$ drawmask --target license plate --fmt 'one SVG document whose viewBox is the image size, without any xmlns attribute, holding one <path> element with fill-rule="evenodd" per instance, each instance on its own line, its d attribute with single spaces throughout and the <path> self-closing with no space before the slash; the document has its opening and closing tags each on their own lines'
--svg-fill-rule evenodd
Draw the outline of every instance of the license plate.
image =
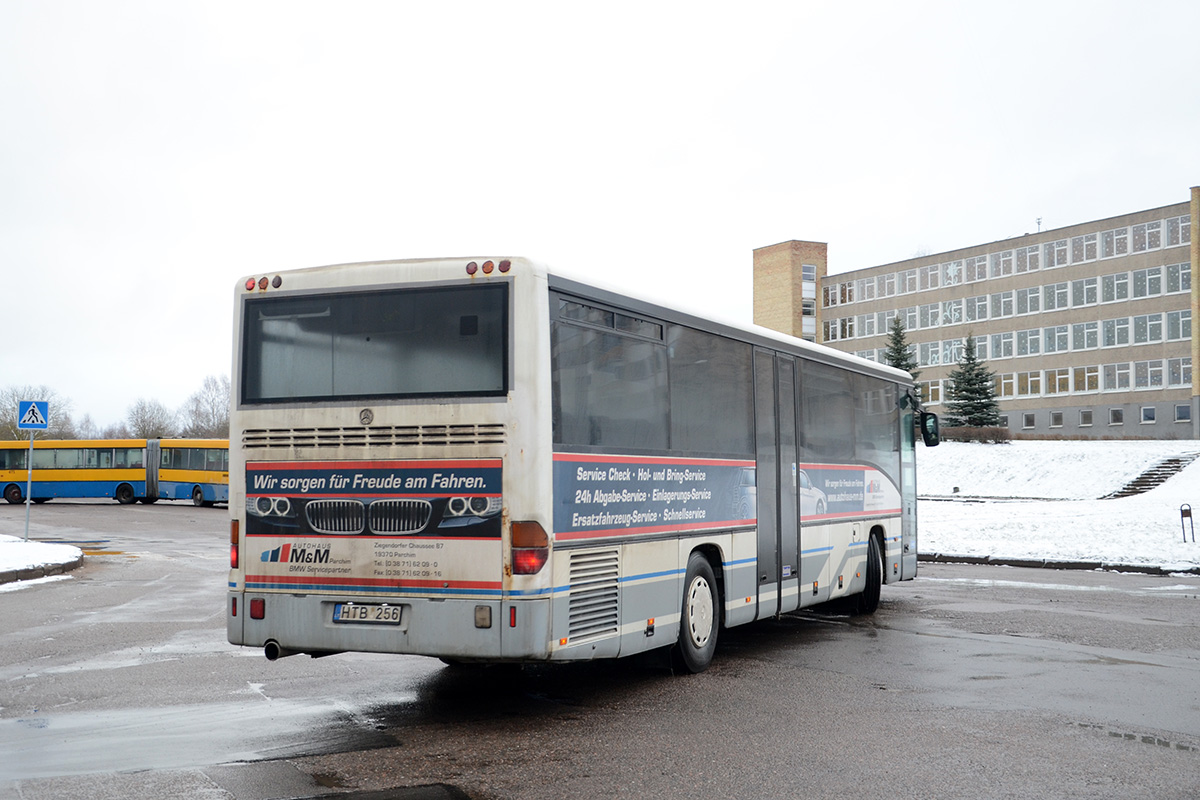
<svg viewBox="0 0 1200 800">
<path fill-rule="evenodd" d="M 333 621 L 341 623 L 348 622 L 400 625 L 402 615 L 400 605 L 339 603 L 334 605 L 333 616 Z"/>
</svg>

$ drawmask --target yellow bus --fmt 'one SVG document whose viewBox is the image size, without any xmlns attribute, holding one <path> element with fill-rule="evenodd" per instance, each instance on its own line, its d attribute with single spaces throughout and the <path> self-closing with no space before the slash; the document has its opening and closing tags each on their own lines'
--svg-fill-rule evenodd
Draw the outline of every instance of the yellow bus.
<svg viewBox="0 0 1200 800">
<path fill-rule="evenodd" d="M 34 440 L 31 501 L 41 503 L 56 498 L 111 498 L 122 504 L 138 502 L 152 503 L 160 499 L 190 499 L 199 506 L 228 501 L 228 440 L 136 439 L 105 439 L 101 440 Z M 0 493 L 10 504 L 24 503 L 28 476 L 29 443 L 25 441 L 0 441 Z"/>
<path fill-rule="evenodd" d="M 215 503 L 228 503 L 228 440 L 186 439 L 161 439 L 159 443 L 159 452 L 157 482 L 157 496 L 161 499 L 173 500 L 190 498 L 195 506 L 211 506 Z"/>
</svg>

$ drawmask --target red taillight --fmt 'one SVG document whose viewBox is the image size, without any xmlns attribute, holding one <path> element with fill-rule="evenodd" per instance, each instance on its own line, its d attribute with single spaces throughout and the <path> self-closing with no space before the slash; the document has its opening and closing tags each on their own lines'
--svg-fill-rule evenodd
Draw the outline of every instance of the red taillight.
<svg viewBox="0 0 1200 800">
<path fill-rule="evenodd" d="M 230 569 L 238 569 L 239 561 L 239 522 L 236 520 L 231 520 L 231 532 L 230 541 L 231 545 L 230 554 Z"/>
<path fill-rule="evenodd" d="M 514 522 L 511 527 L 512 551 L 512 566 L 514 574 L 530 575 L 539 572 L 548 560 L 549 548 L 548 536 L 538 522 Z"/>
<path fill-rule="evenodd" d="M 265 598 L 252 598 L 250 601 L 250 617 L 253 619 L 260 620 L 265 618 Z"/>
<path fill-rule="evenodd" d="M 245 288 L 248 292 L 254 289 L 256 285 L 256 278 L 250 278 L 246 280 Z"/>
</svg>

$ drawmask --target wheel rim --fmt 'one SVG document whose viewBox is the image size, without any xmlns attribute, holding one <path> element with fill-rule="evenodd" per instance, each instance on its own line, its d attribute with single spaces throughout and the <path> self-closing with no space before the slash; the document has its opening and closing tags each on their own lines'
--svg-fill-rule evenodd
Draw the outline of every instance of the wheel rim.
<svg viewBox="0 0 1200 800">
<path fill-rule="evenodd" d="M 714 617 L 714 607 L 711 589 L 706 579 L 702 577 L 696 577 L 690 585 L 688 595 L 688 631 L 691 642 L 697 648 L 703 648 L 711 636 Z"/>
</svg>

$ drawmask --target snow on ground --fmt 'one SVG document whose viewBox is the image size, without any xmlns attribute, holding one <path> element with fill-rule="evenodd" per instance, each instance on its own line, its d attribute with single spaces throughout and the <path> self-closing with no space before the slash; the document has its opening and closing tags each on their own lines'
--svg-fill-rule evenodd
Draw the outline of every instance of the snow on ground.
<svg viewBox="0 0 1200 800">
<path fill-rule="evenodd" d="M 919 548 L 921 553 L 1064 561 L 1093 561 L 1117 565 L 1154 566 L 1172 569 L 1200 569 L 1200 542 L 1183 541 L 1180 506 L 1191 503 L 1200 514 L 1200 459 L 1151 493 L 1111 501 L 1095 499 L 1117 489 L 1160 460 L 1171 455 L 1200 452 L 1199 441 L 1016 441 L 1004 445 L 946 442 L 935 448 L 918 448 Z M 67 545 L 23 541 L 15 537 L 0 535 L 0 573 L 77 560 L 81 550 Z"/>
<path fill-rule="evenodd" d="M 1192 543 L 1190 524 L 1186 544 L 1183 540 L 1180 507 L 1190 503 L 1200 514 L 1200 459 L 1151 492 L 1126 498 L 1109 500 L 1095 499 L 1121 487 L 1158 461 L 1172 455 L 1200 452 L 1200 441 L 1016 441 L 1005 445 L 948 442 L 918 451 L 919 551 L 923 554 L 946 554 L 1074 561 L 1095 561 L 1121 565 L 1154 566 L 1179 570 L 1200 568 L 1200 543 Z"/>
</svg>

